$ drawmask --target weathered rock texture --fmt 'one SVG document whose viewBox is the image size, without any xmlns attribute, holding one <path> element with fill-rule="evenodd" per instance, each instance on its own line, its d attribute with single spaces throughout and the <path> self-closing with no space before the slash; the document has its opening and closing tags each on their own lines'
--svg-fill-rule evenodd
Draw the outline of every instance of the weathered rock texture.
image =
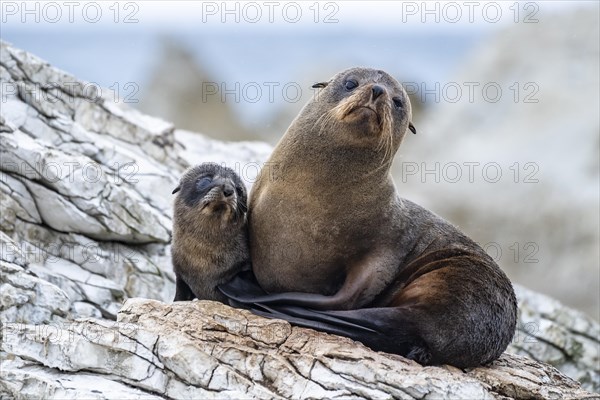
<svg viewBox="0 0 600 400">
<path fill-rule="evenodd" d="M 50 396 L 67 392 L 81 380 L 90 380 L 90 371 L 101 377 L 94 387 L 101 392 L 111 380 L 121 383 L 129 396 L 136 397 L 142 391 L 172 398 L 396 398 L 410 399 L 433 398 L 494 399 L 507 398 L 591 398 L 590 394 L 581 390 L 576 382 L 562 375 L 552 367 L 524 357 L 506 354 L 490 367 L 478 368 L 466 372 L 450 367 L 423 367 L 416 363 L 397 356 L 374 352 L 351 340 L 296 327 L 292 328 L 286 322 L 261 318 L 246 311 L 236 310 L 215 302 L 199 301 L 169 305 L 153 300 L 131 299 L 126 302 L 119 314 L 118 322 L 94 319 L 87 319 L 60 326 L 12 325 L 5 330 L 3 348 L 12 356 L 6 362 L 4 390 L 17 394 L 22 393 L 25 383 L 34 382 L 35 392 Z M 75 373 L 86 371 L 83 377 Z M 57 376 L 56 369 L 64 372 Z"/>
<path fill-rule="evenodd" d="M 521 314 L 520 329 L 510 350 L 530 357 L 505 355 L 492 366 L 464 372 L 450 367 L 422 367 L 401 357 L 374 352 L 346 339 L 289 326 L 286 322 L 265 319 L 215 303 L 197 302 L 167 305 L 175 292 L 170 260 L 171 191 L 184 167 L 204 161 L 218 161 L 237 169 L 249 185 L 271 149 L 260 143 L 221 143 L 190 132 L 176 131 L 169 123 L 140 114 L 27 53 L 2 42 L 0 50 L 1 105 L 0 122 L 0 248 L 1 396 L 21 398 L 278 398 L 364 397 L 379 398 L 588 398 L 578 384 L 549 366 L 530 359 L 547 361 L 591 390 L 598 390 L 599 324 L 555 301 L 520 288 Z"/>
<path fill-rule="evenodd" d="M 183 131 L 175 132 L 171 124 L 141 114 L 112 101 L 109 95 L 63 72 L 53 68 L 31 55 L 3 44 L 1 48 L 2 105 L 0 198 L 2 209 L 0 227 L 4 233 L 2 246 L 4 280 L 14 276 L 1 287 L 5 320 L 40 323 L 68 317 L 90 316 L 115 318 L 122 301 L 129 297 L 145 297 L 165 300 L 172 298 L 174 289 L 170 263 L 169 247 L 171 223 L 171 192 L 184 168 L 191 164 L 207 161 L 219 161 L 239 170 L 245 177 L 251 179 L 270 150 L 267 145 L 242 143 L 226 145 Z M 31 302 L 24 296 L 10 300 L 14 288 L 30 288 L 23 282 L 34 275 L 43 282 L 50 282 L 65 295 L 66 303 L 53 301 L 55 297 L 37 300 L 37 307 L 46 307 L 47 312 L 30 314 Z"/>
</svg>

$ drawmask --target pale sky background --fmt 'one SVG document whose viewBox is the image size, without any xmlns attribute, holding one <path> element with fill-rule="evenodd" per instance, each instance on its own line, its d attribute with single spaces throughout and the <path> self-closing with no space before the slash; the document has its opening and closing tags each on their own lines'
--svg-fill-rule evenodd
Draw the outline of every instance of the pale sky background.
<svg viewBox="0 0 600 400">
<path fill-rule="evenodd" d="M 414 80 L 443 79 L 453 73 L 456 60 L 468 55 L 467 48 L 497 30 L 523 23 L 528 16 L 543 23 L 548 15 L 577 7 L 592 6 L 595 1 L 339 1 L 186 1 L 33 1 L 29 2 L 4 0 L 0 4 L 1 18 L 0 37 L 83 79 L 95 82 L 104 87 L 114 87 L 115 83 L 136 82 L 141 95 L 160 54 L 159 37 L 176 37 L 216 79 L 238 81 L 275 80 L 285 82 L 296 79 L 300 71 L 307 71 L 309 65 L 332 64 L 339 70 L 351 65 L 377 65 Z M 274 108 L 267 102 L 233 104 L 234 109 L 242 119 L 261 123 Z M 238 23 L 234 14 L 224 12 L 223 3 L 229 11 L 237 9 Z M 287 22 L 295 18 L 298 8 L 301 13 L 296 23 Z M 315 23 L 316 8 L 319 22 Z"/>
<path fill-rule="evenodd" d="M 316 1 L 261 1 L 251 2 L 247 1 L 227 2 L 227 9 L 233 9 L 237 5 L 241 17 L 239 23 L 235 23 L 235 15 L 222 15 L 222 1 L 139 1 L 135 2 L 121 1 L 115 8 L 116 1 L 77 2 L 53 1 L 24 2 L 20 1 L 1 1 L 3 30 L 40 30 L 49 31 L 70 29 L 81 30 L 109 29 L 114 30 L 164 29 L 170 31 L 201 30 L 206 29 L 232 32 L 250 29 L 295 31 L 344 29 L 409 31 L 413 32 L 421 30 L 455 32 L 469 30 L 493 29 L 503 25 L 514 23 L 516 9 L 520 9 L 519 19 L 531 14 L 535 18 L 543 18 L 544 13 L 559 11 L 566 8 L 581 6 L 594 1 L 538 1 L 534 2 L 498 1 L 440 1 L 436 2 L 410 1 L 351 1 L 319 2 L 319 23 L 314 22 Z M 422 15 L 423 5 L 429 10 L 439 9 L 440 21 L 436 23 L 434 14 Z M 83 15 L 84 7 L 90 20 L 95 20 L 97 6 L 102 11 L 96 23 L 87 22 Z M 287 22 L 283 12 L 291 19 L 295 18 L 297 7 L 302 12 L 296 23 Z M 35 22 L 35 14 L 26 14 L 23 7 L 30 11 L 38 10 L 39 22 Z M 496 19 L 496 8 L 502 8 L 501 16 L 497 22 L 490 22 Z M 329 15 L 338 22 L 326 23 L 322 21 Z M 127 16 L 139 22 L 129 23 L 122 22 Z M 248 21 L 256 18 L 258 9 L 262 16 L 254 23 Z M 269 22 L 269 10 L 273 10 L 273 22 Z M 71 8 L 73 22 L 68 21 Z M 119 11 L 116 24 L 115 19 L 117 7 Z M 461 12 L 461 17 L 457 19 L 457 11 Z M 222 23 L 222 18 L 226 18 L 227 24 Z M 65 3 L 75 3 L 71 7 Z M 423 24 L 422 17 L 427 18 Z"/>
</svg>

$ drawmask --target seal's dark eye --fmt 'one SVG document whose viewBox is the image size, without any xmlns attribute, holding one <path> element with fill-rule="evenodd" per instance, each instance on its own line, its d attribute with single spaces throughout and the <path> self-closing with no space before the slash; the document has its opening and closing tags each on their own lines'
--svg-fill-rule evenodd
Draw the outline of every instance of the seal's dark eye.
<svg viewBox="0 0 600 400">
<path fill-rule="evenodd" d="M 350 91 L 351 90 L 355 89 L 358 85 L 358 83 L 357 81 L 353 79 L 350 79 L 345 82 L 345 88 Z"/>
<path fill-rule="evenodd" d="M 200 179 L 197 182 L 196 186 L 198 190 L 204 190 L 212 181 L 213 180 L 209 177 L 204 177 Z"/>
<path fill-rule="evenodd" d="M 392 99 L 394 104 L 397 108 L 402 108 L 403 104 L 402 99 L 398 97 L 395 97 Z"/>
<path fill-rule="evenodd" d="M 243 195 L 243 191 L 241 187 L 237 186 L 239 187 L 236 187 L 236 191 L 237 195 L 241 197 Z"/>
</svg>

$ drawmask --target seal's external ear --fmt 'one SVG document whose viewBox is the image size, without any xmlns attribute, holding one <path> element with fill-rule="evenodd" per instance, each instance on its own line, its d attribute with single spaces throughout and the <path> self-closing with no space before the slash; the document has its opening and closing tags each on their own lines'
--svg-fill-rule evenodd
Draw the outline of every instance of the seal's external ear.
<svg viewBox="0 0 600 400">
<path fill-rule="evenodd" d="M 416 128 L 415 127 L 412 123 L 413 122 L 409 122 L 409 129 L 413 132 L 411 133 L 416 134 L 417 132 Z"/>
<path fill-rule="evenodd" d="M 330 82 L 321 82 L 317 83 L 316 82 L 313 86 L 312 84 L 312 88 L 325 88 L 328 84 Z"/>
<path fill-rule="evenodd" d="M 172 192 L 172 194 L 174 194 L 180 191 L 181 187 L 180 185 L 176 187 Z"/>
</svg>

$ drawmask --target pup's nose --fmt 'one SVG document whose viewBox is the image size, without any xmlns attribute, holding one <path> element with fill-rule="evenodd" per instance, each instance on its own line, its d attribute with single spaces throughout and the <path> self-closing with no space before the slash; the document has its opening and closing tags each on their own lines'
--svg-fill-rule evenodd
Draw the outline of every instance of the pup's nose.
<svg viewBox="0 0 600 400">
<path fill-rule="evenodd" d="M 229 197 L 233 195 L 234 191 L 234 188 L 229 184 L 224 184 L 223 187 L 223 193 L 225 197 Z"/>
<path fill-rule="evenodd" d="M 372 99 L 375 100 L 381 95 L 384 93 L 384 88 L 378 85 L 374 85 L 372 88 Z"/>
</svg>

